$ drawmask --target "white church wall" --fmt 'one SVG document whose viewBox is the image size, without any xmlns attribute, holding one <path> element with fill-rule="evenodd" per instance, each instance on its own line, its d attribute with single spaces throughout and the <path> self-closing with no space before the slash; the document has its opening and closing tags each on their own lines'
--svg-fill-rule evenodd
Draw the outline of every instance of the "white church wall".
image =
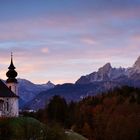
<svg viewBox="0 0 140 140">
<path fill-rule="evenodd" d="M 17 113 L 19 112 L 18 109 L 18 98 L 0 98 L 0 99 L 4 101 L 3 103 L 3 107 L 1 108 L 3 108 L 0 112 L 0 117 L 16 117 L 20 114 Z"/>
<path fill-rule="evenodd" d="M 16 83 L 7 83 L 7 86 L 10 90 L 11 88 L 11 92 L 12 90 L 17 96 L 18 94 L 18 84 Z"/>
<path fill-rule="evenodd" d="M 12 117 L 16 117 L 20 114 L 17 113 L 19 112 L 18 109 L 18 98 L 9 98 L 9 115 L 7 116 Z"/>
</svg>

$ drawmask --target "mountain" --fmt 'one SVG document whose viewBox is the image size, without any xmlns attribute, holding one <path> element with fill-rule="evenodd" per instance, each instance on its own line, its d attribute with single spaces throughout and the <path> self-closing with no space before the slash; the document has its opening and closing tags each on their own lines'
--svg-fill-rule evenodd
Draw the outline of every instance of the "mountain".
<svg viewBox="0 0 140 140">
<path fill-rule="evenodd" d="M 25 105 L 27 106 L 30 108 L 36 110 L 40 108 L 44 108 L 46 104 L 47 104 L 51 97 L 55 95 L 59 95 L 65 98 L 68 102 L 72 100 L 76 101 L 80 100 L 80 99 L 90 95 L 100 94 L 104 92 L 106 92 L 115 88 L 115 87 L 119 87 L 127 85 L 129 86 L 136 87 L 140 87 L 140 56 L 131 68 L 125 68 L 119 67 L 121 68 L 112 68 L 111 64 L 109 63 L 105 64 L 103 67 L 99 68 L 97 72 L 94 72 L 90 74 L 83 76 L 80 77 L 75 83 L 76 84 L 69 84 L 57 85 L 52 89 L 45 91 L 42 92 L 35 97 L 32 101 Z"/>
<path fill-rule="evenodd" d="M 140 78 L 140 57 L 138 57 L 138 58 L 132 67 L 128 68 L 112 68 L 111 64 L 109 63 L 105 64 L 103 67 L 99 68 L 97 72 L 94 72 L 85 76 L 81 76 L 76 82 L 76 84 L 84 84 L 93 83 L 98 81 L 101 82 L 101 81 L 104 82 L 110 81 L 113 82 L 117 82 L 123 85 L 127 85 L 132 86 L 140 87 L 140 82 L 139 84 Z"/>
<path fill-rule="evenodd" d="M 76 84 L 66 83 L 61 85 L 57 85 L 52 89 L 45 91 L 44 91 L 40 93 L 30 102 L 23 107 L 25 108 L 29 108 L 35 110 L 37 110 L 41 108 L 44 108 L 49 101 L 54 95 L 58 95 L 63 97 L 65 98 L 67 102 L 74 101 L 78 101 L 82 99 L 87 96 L 93 95 L 97 93 L 101 93 L 105 91 L 107 91 L 114 88 L 114 87 L 119 86 L 119 84 L 107 82 L 105 83 L 100 82 L 97 82 L 88 84 L 79 85 L 81 84 Z"/>
<path fill-rule="evenodd" d="M 136 73 L 140 73 L 140 58 L 139 56 L 132 68 L 132 71 Z"/>
<path fill-rule="evenodd" d="M 111 64 L 109 63 L 105 64 L 103 67 L 99 68 L 100 69 L 96 72 L 94 72 L 88 75 L 84 76 L 83 76 L 75 82 L 77 83 L 75 84 L 86 84 L 90 83 L 107 81 L 112 81 L 112 80 L 122 76 L 126 74 L 125 73 L 126 69 L 122 68 L 112 68 Z"/>
<path fill-rule="evenodd" d="M 45 91 L 49 89 L 54 88 L 55 85 L 49 81 L 47 82 L 49 83 L 43 84 L 35 84 L 29 81 L 30 80 L 22 79 L 18 79 L 19 85 L 18 84 L 19 88 L 19 93 L 20 99 L 19 104 L 21 108 L 24 104 L 25 104 L 31 100 L 38 94 L 43 91 Z"/>
</svg>

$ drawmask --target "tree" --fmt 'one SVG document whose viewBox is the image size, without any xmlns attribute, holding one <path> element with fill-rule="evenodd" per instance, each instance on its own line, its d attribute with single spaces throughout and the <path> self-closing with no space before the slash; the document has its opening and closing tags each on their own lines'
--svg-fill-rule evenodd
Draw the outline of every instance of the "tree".
<svg viewBox="0 0 140 140">
<path fill-rule="evenodd" d="M 50 102 L 47 107 L 47 113 L 49 121 L 54 121 L 62 123 L 65 122 L 67 115 L 67 108 L 68 110 L 67 104 L 64 98 L 61 97 L 57 95 L 55 95 L 50 101 Z"/>
</svg>

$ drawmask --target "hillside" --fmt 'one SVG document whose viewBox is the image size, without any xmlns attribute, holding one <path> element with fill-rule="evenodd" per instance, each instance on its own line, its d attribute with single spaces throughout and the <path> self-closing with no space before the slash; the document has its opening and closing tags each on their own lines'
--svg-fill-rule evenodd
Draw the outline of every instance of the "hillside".
<svg viewBox="0 0 140 140">
<path fill-rule="evenodd" d="M 33 115 L 41 121 L 44 122 L 55 122 L 59 123 L 64 127 L 68 129 L 70 129 L 84 136 L 90 140 L 139 140 L 140 138 L 140 89 L 126 86 L 123 86 L 125 87 L 115 89 L 106 93 L 94 96 L 89 96 L 85 98 L 78 102 L 73 102 L 67 103 L 65 99 L 59 96 L 54 96 L 50 101 L 48 105 L 45 109 L 41 110 L 40 110 L 34 114 L 30 114 L 30 113 L 27 115 Z"/>
<path fill-rule="evenodd" d="M 78 101 L 82 99 L 87 96 L 91 95 L 95 95 L 95 94 L 104 92 L 114 88 L 115 87 L 120 85 L 112 82 L 105 82 L 107 83 L 100 82 L 96 82 L 94 83 L 86 84 L 82 85 L 78 84 L 68 84 L 56 85 L 55 88 L 45 91 L 44 91 L 40 93 L 31 101 L 24 106 L 25 109 L 26 107 L 35 110 L 37 110 L 41 108 L 44 108 L 51 98 L 55 95 L 59 95 L 63 97 L 68 101 L 66 102 L 74 101 Z"/>
<path fill-rule="evenodd" d="M 87 139 L 79 134 L 72 131 L 66 131 L 67 136 L 67 140 L 87 140 Z"/>
<path fill-rule="evenodd" d="M 56 140 L 56 138 L 59 140 L 88 140 L 79 134 L 74 132 L 69 131 L 65 132 L 62 128 L 58 127 L 56 130 L 56 127 L 52 126 L 54 128 L 49 127 L 46 125 L 33 118 L 29 117 L 21 117 L 17 118 L 1 118 L 0 121 L 0 140 L 35 140 Z"/>
<path fill-rule="evenodd" d="M 38 94 L 43 91 L 47 91 L 49 89 L 54 88 L 55 85 L 52 83 L 50 81 L 45 84 L 35 84 L 28 80 L 24 79 L 18 79 L 19 87 L 19 92 L 20 100 L 19 104 L 21 109 L 22 107 L 22 106 L 33 99 Z"/>
<path fill-rule="evenodd" d="M 38 140 L 43 138 L 43 134 L 44 136 L 46 132 L 45 131 L 45 126 L 37 120 L 33 118 L 25 117 L 21 117 L 17 118 L 1 118 L 0 121 L 0 139 L 3 140 L 17 140 L 21 139 L 19 140 L 32 139 L 38 139 Z"/>
<path fill-rule="evenodd" d="M 140 89 L 137 89 L 130 87 L 125 86 L 120 89 L 116 89 L 107 93 L 107 94 L 100 95 L 93 97 L 88 97 L 84 99 L 80 102 L 79 113 L 79 118 L 76 119 L 81 119 L 76 126 L 75 126 L 78 132 L 91 139 L 102 140 L 139 140 L 140 138 Z M 83 126 L 80 125 L 83 124 Z"/>
</svg>

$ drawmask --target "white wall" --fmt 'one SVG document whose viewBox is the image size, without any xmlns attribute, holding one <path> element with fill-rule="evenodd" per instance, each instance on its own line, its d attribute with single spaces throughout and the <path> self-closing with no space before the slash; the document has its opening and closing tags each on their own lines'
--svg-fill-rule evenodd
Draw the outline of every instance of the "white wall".
<svg viewBox="0 0 140 140">
<path fill-rule="evenodd" d="M 0 99 L 4 100 L 3 106 L 3 110 L 0 115 L 0 116 L 7 117 L 18 117 L 19 113 L 19 109 L 18 105 L 19 107 L 18 102 L 18 98 L 14 97 L 10 98 L 0 98 Z M 7 107 L 8 104 L 8 109 Z"/>
<path fill-rule="evenodd" d="M 7 87 L 11 89 L 11 91 L 13 91 L 15 94 L 18 95 L 18 84 L 17 83 L 7 83 Z M 10 87 L 11 87 L 11 88 Z"/>
</svg>

